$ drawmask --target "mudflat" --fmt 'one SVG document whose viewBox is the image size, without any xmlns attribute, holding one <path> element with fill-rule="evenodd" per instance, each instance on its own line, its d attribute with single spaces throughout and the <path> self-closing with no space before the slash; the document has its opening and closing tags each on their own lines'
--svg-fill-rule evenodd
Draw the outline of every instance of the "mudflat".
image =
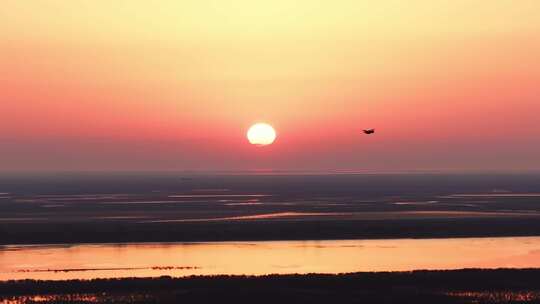
<svg viewBox="0 0 540 304">
<path fill-rule="evenodd" d="M 98 243 L 145 242 L 266 240 L 368 239 L 373 238 L 429 238 L 497 236 L 540 236 L 540 175 L 452 175 L 430 174 L 344 175 L 265 175 L 261 176 L 229 175 L 122 174 L 102 176 L 98 174 L 74 175 L 65 174 L 54 176 L 47 175 L 0 177 L 0 244 Z"/>
</svg>

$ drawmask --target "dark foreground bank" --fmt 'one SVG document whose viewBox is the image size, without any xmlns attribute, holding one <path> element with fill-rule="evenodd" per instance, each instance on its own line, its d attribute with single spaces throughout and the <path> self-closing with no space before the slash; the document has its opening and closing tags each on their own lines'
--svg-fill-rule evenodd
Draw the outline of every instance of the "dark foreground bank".
<svg viewBox="0 0 540 304">
<path fill-rule="evenodd" d="M 336 275 L 277 275 L 257 277 L 230 276 L 177 278 L 164 277 L 153 279 L 123 279 L 80 281 L 22 281 L 0 282 L 0 303 L 77 303 L 267 303 L 540 303 L 540 269 L 510 269 L 488 270 L 469 269 L 453 271 L 427 271 L 380 273 L 360 273 Z"/>
</svg>

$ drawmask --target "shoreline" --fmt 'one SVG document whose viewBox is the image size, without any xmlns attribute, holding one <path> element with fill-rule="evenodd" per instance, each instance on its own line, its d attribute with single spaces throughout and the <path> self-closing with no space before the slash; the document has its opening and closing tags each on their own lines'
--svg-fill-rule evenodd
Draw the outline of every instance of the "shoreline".
<svg viewBox="0 0 540 304">
<path fill-rule="evenodd" d="M 418 275 L 424 275 L 435 274 L 440 276 L 444 276 L 448 274 L 471 274 L 475 273 L 494 274 L 511 274 L 528 273 L 540 276 L 540 267 L 513 268 L 502 267 L 498 268 L 466 268 L 446 270 L 432 270 L 420 269 L 408 271 L 361 271 L 332 274 L 324 273 L 319 273 L 297 274 L 299 273 L 283 274 L 245 275 L 195 275 L 180 277 L 175 277 L 166 275 L 157 277 L 135 277 L 113 278 L 79 279 L 57 280 L 36 280 L 32 279 L 12 280 L 0 280 L 0 295 L 6 295 L 6 286 L 12 286 L 20 284 L 36 283 L 41 284 L 58 284 L 69 283 L 86 284 L 95 282 L 122 281 L 149 281 L 164 280 L 172 282 L 196 282 L 201 279 L 217 279 L 240 280 L 263 280 L 273 278 L 295 278 L 299 279 L 312 277 L 315 278 L 341 278 L 346 279 L 367 276 L 371 278 L 389 276 L 393 275 L 397 276 L 406 277 Z"/>
<path fill-rule="evenodd" d="M 290 241 L 309 240 L 408 239 L 472 238 L 487 237 L 525 237 L 540 236 L 540 221 L 536 218 L 455 218 L 451 219 L 355 220 L 334 221 L 330 220 L 287 220 L 265 221 L 261 220 L 211 223 L 167 223 L 140 225 L 129 223 L 86 223 L 8 224 L 0 224 L 0 245 L 90 244 L 95 243 L 107 244 L 116 243 L 219 242 L 250 241 Z"/>
<path fill-rule="evenodd" d="M 199 241 L 148 241 L 126 242 L 83 242 L 61 243 L 20 243 L 4 244 L 0 243 L 0 252 L 2 248 L 15 247 L 26 247 L 69 246 L 77 246 L 110 245 L 192 245 L 215 244 L 229 244 L 255 242 L 261 243 L 268 242 L 276 243 L 277 242 L 321 242 L 344 241 L 348 241 L 403 240 L 442 240 L 477 239 L 508 238 L 533 238 L 540 237 L 540 234 L 536 235 L 500 235 L 492 236 L 488 235 L 478 236 L 454 236 L 448 237 L 444 236 L 436 237 L 405 237 L 395 238 L 391 237 L 365 238 L 343 238 L 321 239 L 314 238 L 310 239 L 253 239 L 239 240 L 209 241 L 205 240 Z"/>
</svg>

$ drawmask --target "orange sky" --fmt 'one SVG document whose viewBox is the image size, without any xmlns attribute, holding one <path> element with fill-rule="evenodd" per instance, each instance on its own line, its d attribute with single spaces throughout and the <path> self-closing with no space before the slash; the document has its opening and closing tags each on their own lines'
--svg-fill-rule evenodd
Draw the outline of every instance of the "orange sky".
<svg viewBox="0 0 540 304">
<path fill-rule="evenodd" d="M 3 0 L 0 9 L 0 170 L 371 170 L 380 171 L 413 170 L 540 170 L 540 1 L 493 0 L 329 1 L 300 0 L 162 1 Z M 274 145 L 263 149 L 249 146 L 244 135 L 250 124 L 260 121 L 270 122 L 280 134 Z M 360 135 L 361 128 L 377 128 L 375 136 Z"/>
</svg>

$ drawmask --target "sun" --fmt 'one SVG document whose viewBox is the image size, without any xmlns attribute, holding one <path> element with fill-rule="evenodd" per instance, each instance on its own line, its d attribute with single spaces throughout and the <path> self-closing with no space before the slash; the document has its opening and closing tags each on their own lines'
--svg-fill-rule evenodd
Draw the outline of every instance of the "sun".
<svg viewBox="0 0 540 304">
<path fill-rule="evenodd" d="M 275 140 L 277 136 L 274 128 L 270 125 L 266 123 L 259 123 L 252 125 L 249 129 L 247 133 L 247 138 L 250 143 L 254 145 L 260 146 L 264 146 L 271 145 Z"/>
</svg>

